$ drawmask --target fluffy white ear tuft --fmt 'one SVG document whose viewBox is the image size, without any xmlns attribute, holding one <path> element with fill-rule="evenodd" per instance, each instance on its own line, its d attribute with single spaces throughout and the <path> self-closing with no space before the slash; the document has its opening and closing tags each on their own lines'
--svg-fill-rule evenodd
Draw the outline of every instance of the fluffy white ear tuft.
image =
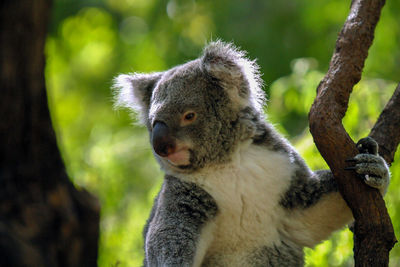
<svg viewBox="0 0 400 267">
<path fill-rule="evenodd" d="M 255 61 L 252 61 L 246 58 L 246 53 L 241 51 L 232 44 L 223 42 L 218 40 L 207 45 L 204 50 L 201 59 L 203 68 L 212 76 L 219 80 L 222 86 L 228 93 L 232 100 L 242 105 L 246 105 L 250 104 L 258 110 L 261 111 L 265 101 L 265 94 L 262 89 L 263 85 L 258 66 Z"/>
<path fill-rule="evenodd" d="M 147 119 L 151 96 L 154 88 L 156 86 L 162 75 L 162 71 L 157 73 L 144 74 L 140 73 L 126 74 L 122 74 L 118 76 L 114 79 L 114 87 L 113 85 L 115 100 L 115 106 L 128 108 L 138 113 L 140 117 L 140 121 L 144 124 Z"/>
</svg>

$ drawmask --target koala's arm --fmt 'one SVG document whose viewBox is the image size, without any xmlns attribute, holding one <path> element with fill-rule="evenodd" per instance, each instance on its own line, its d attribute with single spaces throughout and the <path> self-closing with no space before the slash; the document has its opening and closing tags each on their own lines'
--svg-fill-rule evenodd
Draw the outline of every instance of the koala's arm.
<svg viewBox="0 0 400 267">
<path fill-rule="evenodd" d="M 197 261 L 201 261 L 200 257 L 204 256 L 202 234 L 202 230 L 211 219 L 216 215 L 217 207 L 211 196 L 206 192 L 194 184 L 183 182 L 174 177 L 166 176 L 161 191 L 156 199 L 149 219 L 144 231 L 145 239 L 145 257 L 144 266 L 193 266 Z"/>
<path fill-rule="evenodd" d="M 302 245 L 312 247 L 323 240 L 328 238 L 332 232 L 339 229 L 354 220 L 351 212 L 338 190 L 337 185 L 332 173 L 328 170 L 314 172 L 310 175 L 306 175 L 307 172 L 298 171 L 293 178 L 290 188 L 286 193 L 281 203 L 287 210 L 288 215 L 286 224 L 288 233 L 298 243 Z M 388 186 L 390 178 L 390 173 L 387 165 L 383 158 L 378 155 L 377 150 L 373 154 L 361 153 L 351 160 L 355 166 L 348 169 L 355 170 L 358 175 L 366 184 L 379 190 L 384 195 Z M 376 142 L 370 140 L 366 142 Z"/>
</svg>

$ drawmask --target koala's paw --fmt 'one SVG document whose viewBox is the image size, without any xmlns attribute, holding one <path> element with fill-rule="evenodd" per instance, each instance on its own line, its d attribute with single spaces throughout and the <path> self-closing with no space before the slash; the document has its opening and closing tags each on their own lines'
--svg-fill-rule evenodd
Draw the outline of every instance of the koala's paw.
<svg viewBox="0 0 400 267">
<path fill-rule="evenodd" d="M 360 153 L 353 158 L 345 161 L 350 162 L 356 164 L 351 167 L 347 167 L 346 170 L 355 170 L 358 175 L 363 179 L 366 184 L 374 188 L 378 189 L 383 193 L 385 192 L 390 180 L 390 174 L 389 169 L 384 159 L 378 155 L 378 145 L 375 140 L 370 137 L 368 137 L 360 140 L 357 144 L 357 148 Z"/>
<path fill-rule="evenodd" d="M 361 138 L 357 143 L 356 146 L 360 154 L 369 154 L 378 155 L 378 143 L 371 137 Z"/>
</svg>

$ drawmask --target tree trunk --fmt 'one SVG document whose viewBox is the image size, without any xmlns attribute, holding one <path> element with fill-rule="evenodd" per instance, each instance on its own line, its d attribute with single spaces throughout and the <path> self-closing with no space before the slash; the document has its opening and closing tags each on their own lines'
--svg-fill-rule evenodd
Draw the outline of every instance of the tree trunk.
<svg viewBox="0 0 400 267">
<path fill-rule="evenodd" d="M 385 0 L 353 0 L 350 13 L 338 37 L 335 51 L 331 60 L 329 69 L 326 75 L 319 85 L 317 91 L 317 96 L 309 113 L 310 129 L 317 147 L 331 169 L 339 186 L 340 191 L 353 213 L 355 219 L 354 238 L 354 253 L 356 266 L 388 266 L 389 260 L 389 252 L 396 241 L 392 224 L 386 209 L 383 199 L 378 191 L 367 186 L 354 174 L 344 170 L 346 166 L 345 160 L 354 157 L 358 152 L 354 143 L 346 132 L 342 124 L 342 119 L 346 112 L 350 95 L 354 85 L 360 80 L 363 67 L 368 54 L 368 50 L 373 40 L 375 27 L 379 19 L 381 10 L 384 5 Z M 380 144 L 380 154 L 391 164 L 393 157 L 400 140 L 400 91 L 399 86 L 389 102 L 370 135 Z"/>
<path fill-rule="evenodd" d="M 68 178 L 57 144 L 48 109 L 44 75 L 45 60 L 44 50 L 51 0 L 2 0 L 0 6 L 0 85 L 1 89 L 0 104 L 0 154 L 0 266 L 96 266 L 99 228 L 99 206 L 97 200 L 84 190 L 77 191 Z"/>
</svg>

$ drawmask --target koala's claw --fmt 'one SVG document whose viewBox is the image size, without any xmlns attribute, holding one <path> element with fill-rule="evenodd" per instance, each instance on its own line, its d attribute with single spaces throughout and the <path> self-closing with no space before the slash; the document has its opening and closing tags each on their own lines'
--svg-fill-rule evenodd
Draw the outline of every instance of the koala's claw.
<svg viewBox="0 0 400 267">
<path fill-rule="evenodd" d="M 346 159 L 345 162 L 355 163 L 357 161 L 353 158 L 348 158 L 350 159 Z M 349 166 L 348 168 L 350 168 Z M 347 169 L 346 167 L 345 169 Z"/>
<path fill-rule="evenodd" d="M 352 167 L 347 167 L 343 169 L 345 170 L 354 170 L 357 168 L 354 166 L 350 166 Z"/>
</svg>

